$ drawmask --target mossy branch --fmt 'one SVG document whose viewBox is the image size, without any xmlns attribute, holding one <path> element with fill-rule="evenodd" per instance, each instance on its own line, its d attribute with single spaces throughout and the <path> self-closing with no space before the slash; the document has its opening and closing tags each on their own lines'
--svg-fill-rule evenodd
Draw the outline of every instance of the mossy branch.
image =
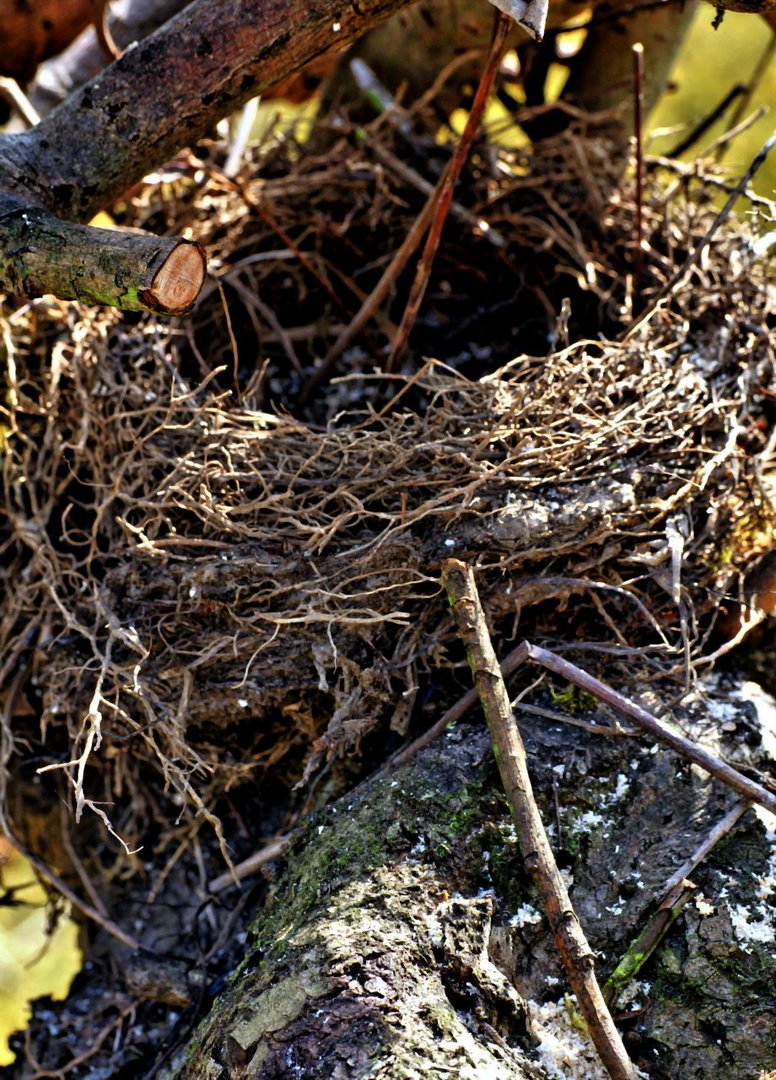
<svg viewBox="0 0 776 1080">
<path fill-rule="evenodd" d="M 149 234 L 96 228 L 59 220 L 42 209 L 14 210 L 0 218 L 0 289 L 31 297 L 52 294 L 61 299 L 108 305 L 129 311 L 147 310 L 170 315 L 182 314 L 189 310 L 199 294 L 206 272 L 206 258 L 199 245 L 177 238 L 162 238 Z"/>
</svg>

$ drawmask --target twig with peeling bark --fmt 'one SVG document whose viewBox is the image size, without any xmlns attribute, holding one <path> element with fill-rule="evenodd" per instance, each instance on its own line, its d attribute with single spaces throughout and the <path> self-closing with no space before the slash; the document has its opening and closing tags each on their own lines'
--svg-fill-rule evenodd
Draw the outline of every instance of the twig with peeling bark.
<svg viewBox="0 0 776 1080">
<path fill-rule="evenodd" d="M 548 920 L 563 960 L 580 1009 L 602 1062 L 613 1080 L 635 1080 L 636 1074 L 604 1000 L 594 972 L 594 956 L 571 904 L 565 884 L 556 863 L 533 797 L 524 747 L 512 714 L 511 704 L 488 631 L 471 569 L 459 560 L 448 560 L 443 567 L 442 578 L 467 655 L 481 704 L 486 717 L 500 772 L 515 823 L 526 868 L 536 880 Z"/>
</svg>

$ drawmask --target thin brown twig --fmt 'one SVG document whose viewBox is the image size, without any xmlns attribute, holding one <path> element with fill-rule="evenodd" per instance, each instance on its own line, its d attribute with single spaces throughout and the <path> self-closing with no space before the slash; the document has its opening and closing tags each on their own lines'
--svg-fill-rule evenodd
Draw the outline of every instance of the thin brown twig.
<svg viewBox="0 0 776 1080">
<path fill-rule="evenodd" d="M 751 801 L 744 799 L 736 803 L 733 807 L 709 832 L 702 842 L 692 854 L 662 887 L 660 894 L 656 897 L 662 906 L 666 903 L 676 887 L 690 875 L 698 865 L 723 837 L 727 835 L 751 806 Z"/>
<path fill-rule="evenodd" d="M 729 765 L 701 746 L 670 728 L 660 720 L 613 689 L 568 661 L 547 650 L 524 641 L 514 651 L 518 656 L 516 666 L 522 661 L 530 660 L 560 675 L 575 685 L 599 698 L 613 709 L 623 714 L 671 748 L 750 800 L 763 806 L 772 813 L 776 813 L 776 796 Z"/>
<path fill-rule="evenodd" d="M 467 655 L 480 701 L 487 721 L 499 769 L 515 823 L 526 868 L 536 880 L 548 920 L 580 1009 L 602 1062 L 613 1080 L 636 1080 L 636 1074 L 605 1002 L 594 971 L 594 957 L 571 903 L 565 883 L 558 869 L 533 796 L 524 747 L 512 715 L 511 705 L 487 627 L 471 569 L 463 561 L 450 559 L 443 565 L 442 578 Z"/>
<path fill-rule="evenodd" d="M 720 119 L 735 99 L 746 91 L 742 84 L 736 84 L 729 90 L 718 104 L 687 134 L 674 146 L 665 153 L 668 158 L 676 158 L 680 157 L 702 138 L 705 133 Z"/>
<path fill-rule="evenodd" d="M 404 269 L 411 256 L 420 243 L 431 221 L 438 193 L 444 181 L 444 174 L 414 221 L 404 240 L 377 284 L 353 318 L 338 337 L 309 380 L 302 396 L 302 404 L 306 401 L 315 389 L 327 378 L 337 361 L 357 336 L 371 320 L 387 294 Z"/>
<path fill-rule="evenodd" d="M 608 1006 L 614 1006 L 627 986 L 635 977 L 663 939 L 696 888 L 690 881 L 682 880 L 677 885 L 665 904 L 660 906 L 618 963 L 604 985 L 603 994 Z"/>
<path fill-rule="evenodd" d="M 644 101 L 644 46 L 639 42 L 632 46 L 634 89 L 634 123 L 635 145 L 635 202 L 636 222 L 634 252 L 634 304 L 638 310 L 641 305 L 641 298 L 643 282 L 643 263 L 644 215 L 643 211 L 644 161 L 643 153 Z"/>
<path fill-rule="evenodd" d="M 772 32 L 767 43 L 750 76 L 743 88 L 743 92 L 729 121 L 729 127 L 734 128 L 740 123 L 751 104 L 753 95 L 759 86 L 766 72 L 771 69 L 774 56 L 776 52 L 776 32 Z M 722 157 L 722 147 L 717 147 L 717 161 Z"/>
<path fill-rule="evenodd" d="M 400 179 L 414 187 L 425 196 L 434 194 L 434 185 L 423 177 L 419 173 L 386 147 L 376 140 L 370 148 L 375 158 L 397 175 Z M 484 218 L 480 218 L 453 199 L 450 208 L 450 214 L 474 231 L 480 233 L 482 237 L 498 249 L 506 248 L 507 241 L 503 234 L 491 226 Z"/>
<path fill-rule="evenodd" d="M 208 888 L 209 894 L 217 894 L 239 883 L 239 881 L 255 873 L 261 866 L 278 858 L 287 850 L 290 840 L 289 836 L 283 836 L 272 841 L 240 863 L 235 864 L 233 871 L 225 872 L 210 882 Z"/>
<path fill-rule="evenodd" d="M 498 11 L 495 16 L 493 36 L 489 53 L 467 120 L 464 130 L 455 152 L 443 176 L 443 180 L 438 192 L 434 215 L 401 322 L 390 354 L 383 368 L 388 374 L 396 370 L 406 349 L 421 304 L 427 288 L 432 265 L 441 240 L 441 234 L 450 209 L 454 189 L 470 151 L 481 121 L 489 93 L 497 72 L 511 23 L 509 17 Z"/>
<path fill-rule="evenodd" d="M 718 822 L 691 856 L 670 878 L 655 897 L 658 903 L 657 910 L 634 942 L 630 946 L 611 974 L 602 990 L 609 1005 L 614 1005 L 628 984 L 633 980 L 657 947 L 691 896 L 696 886 L 688 878 L 698 864 L 734 826 L 752 804 L 747 800 L 741 800 Z"/>
</svg>

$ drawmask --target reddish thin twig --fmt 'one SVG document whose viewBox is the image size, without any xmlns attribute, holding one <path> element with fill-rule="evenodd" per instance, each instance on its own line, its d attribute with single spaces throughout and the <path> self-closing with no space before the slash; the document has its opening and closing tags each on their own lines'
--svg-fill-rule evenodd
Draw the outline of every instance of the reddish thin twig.
<svg viewBox="0 0 776 1080">
<path fill-rule="evenodd" d="M 639 42 L 633 45 L 634 107 L 635 157 L 636 176 L 635 181 L 636 227 L 634 261 L 634 305 L 640 309 L 643 280 L 643 193 L 644 173 L 643 150 L 644 76 L 644 46 Z"/>
<path fill-rule="evenodd" d="M 431 268 L 440 242 L 442 230 L 450 209 L 454 188 L 469 154 L 483 114 L 488 95 L 496 75 L 505 45 L 507 33 L 511 23 L 507 16 L 499 12 L 495 16 L 493 36 L 489 54 L 459 144 L 445 172 L 438 192 L 434 216 L 402 319 L 390 354 L 384 366 L 385 373 L 391 373 L 396 369 L 404 353 L 428 284 Z"/>
<path fill-rule="evenodd" d="M 516 827 L 526 868 L 536 880 L 548 920 L 582 1013 L 599 1056 L 613 1080 L 636 1080 L 636 1074 L 602 994 L 594 970 L 594 957 L 571 903 L 565 883 L 558 869 L 533 796 L 524 747 L 512 714 L 511 704 L 488 631 L 471 569 L 459 560 L 450 559 L 444 564 L 442 578 L 467 655 L 480 701 L 487 721 L 499 770 Z"/>
<path fill-rule="evenodd" d="M 344 329 L 314 372 L 305 388 L 302 400 L 307 400 L 313 391 L 329 374 L 340 357 L 375 314 L 380 305 L 418 246 L 430 223 L 438 193 L 444 180 L 444 174 L 412 225 L 407 235 L 377 284 L 354 317 Z"/>
</svg>

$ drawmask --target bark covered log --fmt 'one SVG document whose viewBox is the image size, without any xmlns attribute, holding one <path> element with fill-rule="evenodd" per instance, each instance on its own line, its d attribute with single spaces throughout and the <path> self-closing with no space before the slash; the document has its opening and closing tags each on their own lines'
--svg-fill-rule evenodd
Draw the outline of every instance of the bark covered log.
<svg viewBox="0 0 776 1080">
<path fill-rule="evenodd" d="M 166 238 L 148 234 L 93 228 L 58 219 L 37 208 L 0 215 L 0 280 L 8 284 L 14 292 L 33 296 L 52 293 L 61 299 L 108 305 L 127 310 L 148 310 L 170 315 L 182 314 L 189 310 L 200 292 L 207 268 L 204 253 L 199 245 L 177 238 Z"/>
<path fill-rule="evenodd" d="M 533 887 L 521 863 L 487 734 L 477 726 L 456 730 L 422 753 L 410 767 L 366 786 L 314 819 L 294 844 L 270 905 L 254 926 L 245 960 L 170 1076 L 178 1080 L 231 1077 L 397 1077 L 427 1074 L 521 1080 L 553 1075 L 547 1059 L 536 1058 L 535 1045 L 551 1028 L 562 1038 L 572 1037 L 563 1024 L 565 977 Z M 533 785 L 548 820 L 557 820 L 556 853 L 573 871 L 572 897 L 605 972 L 613 968 L 654 908 L 654 900 L 684 857 L 736 800 L 726 789 L 688 770 L 677 783 L 677 757 L 638 740 L 603 739 L 519 714 Z M 768 1047 L 775 1027 L 766 989 L 774 958 L 733 922 L 750 886 L 768 865 L 768 839 L 750 810 L 732 838 L 692 875 L 705 903 L 688 905 L 640 978 L 641 1005 L 625 1024 L 625 1038 L 634 1061 L 652 1077 L 721 1080 L 752 1075 L 774 1063 Z"/>
</svg>

